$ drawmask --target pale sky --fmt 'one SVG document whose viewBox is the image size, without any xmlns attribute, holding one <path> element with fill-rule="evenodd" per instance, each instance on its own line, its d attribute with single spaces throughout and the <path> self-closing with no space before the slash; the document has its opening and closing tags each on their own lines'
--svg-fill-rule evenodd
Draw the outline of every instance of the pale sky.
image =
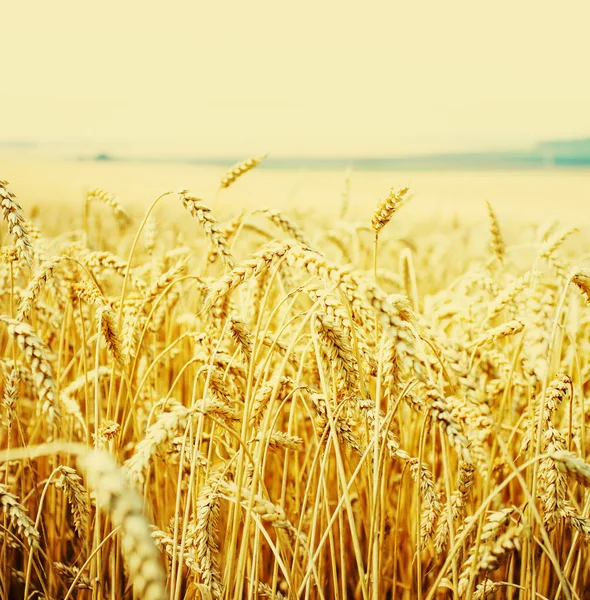
<svg viewBox="0 0 590 600">
<path fill-rule="evenodd" d="M 1 41 L 0 140 L 56 139 L 124 142 L 139 145 L 160 142 L 162 149 L 184 146 L 201 155 L 249 155 L 264 151 L 277 155 L 390 155 L 402 153 L 522 145 L 541 139 L 590 136 L 590 0 L 536 0 L 324 1 L 320 0 L 164 1 L 21 0 L 3 3 Z"/>
</svg>

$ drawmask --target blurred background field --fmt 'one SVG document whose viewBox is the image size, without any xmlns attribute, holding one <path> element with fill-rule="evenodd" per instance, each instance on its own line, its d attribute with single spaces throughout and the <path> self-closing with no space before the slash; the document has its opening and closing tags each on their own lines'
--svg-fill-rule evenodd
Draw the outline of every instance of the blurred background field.
<svg viewBox="0 0 590 600">
<path fill-rule="evenodd" d="M 322 220 L 337 217 L 341 209 L 343 195 L 350 191 L 350 216 L 368 221 L 378 201 L 384 197 L 392 186 L 408 186 L 415 196 L 404 210 L 404 222 L 426 222 L 457 217 L 472 223 L 482 222 L 487 228 L 486 200 L 490 202 L 504 221 L 544 224 L 555 220 L 584 229 L 590 226 L 590 171 L 585 169 L 557 168 L 522 170 L 410 170 L 402 171 L 299 168 L 295 169 L 267 169 L 262 165 L 235 187 L 220 195 L 212 206 L 219 217 L 224 218 L 240 210 L 248 211 L 263 207 L 285 210 L 295 217 L 313 216 Z M 89 188 L 100 187 L 118 196 L 134 213 L 140 213 L 162 192 L 173 189 L 187 189 L 208 203 L 214 201 L 219 182 L 227 167 L 163 162 L 131 162 L 87 161 L 58 158 L 16 156 L 0 155 L 2 172 L 27 210 L 34 206 L 68 207 L 69 216 L 81 215 L 84 197 Z M 71 225 L 57 215 L 65 229 Z M 54 220 L 50 214 L 44 214 L 44 220 Z M 171 214 L 175 216 L 182 211 L 177 207 Z"/>
</svg>

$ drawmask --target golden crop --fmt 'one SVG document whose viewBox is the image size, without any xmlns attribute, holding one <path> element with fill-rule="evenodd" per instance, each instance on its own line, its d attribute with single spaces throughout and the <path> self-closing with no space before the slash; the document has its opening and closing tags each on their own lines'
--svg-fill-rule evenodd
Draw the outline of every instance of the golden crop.
<svg viewBox="0 0 590 600">
<path fill-rule="evenodd" d="M 7 228 L 0 264 L 1 417 L 0 529 L 0 598 L 100 599 L 381 598 L 534 598 L 583 598 L 589 579 L 590 502 L 585 423 L 590 407 L 590 279 L 581 244 L 563 246 L 573 230 L 536 231 L 525 246 L 506 244 L 496 212 L 489 206 L 490 225 L 475 254 L 459 224 L 447 231 L 400 230 L 408 189 L 392 190 L 367 224 L 347 219 L 347 198 L 329 226 L 297 221 L 277 210 L 263 209 L 218 221 L 215 206 L 261 158 L 235 166 L 223 179 L 216 199 L 208 202 L 184 190 L 162 194 L 138 220 L 111 193 L 91 189 L 83 205 L 81 229 L 74 229 L 75 215 L 62 215 L 73 224 L 71 235 L 44 237 L 42 208 L 39 223 L 27 220 L 8 183 L 0 181 L 0 198 Z M 156 207 L 172 204 L 184 208 L 190 234 L 174 234 L 154 218 Z"/>
</svg>

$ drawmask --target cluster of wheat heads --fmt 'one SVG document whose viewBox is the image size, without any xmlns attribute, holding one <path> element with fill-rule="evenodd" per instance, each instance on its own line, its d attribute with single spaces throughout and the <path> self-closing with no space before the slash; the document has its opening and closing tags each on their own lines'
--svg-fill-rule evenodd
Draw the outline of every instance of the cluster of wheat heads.
<svg viewBox="0 0 590 600">
<path fill-rule="evenodd" d="M 586 461 L 586 420 L 590 414 L 590 273 L 579 250 L 563 246 L 572 230 L 544 229 L 523 244 L 507 245 L 497 216 L 490 206 L 489 248 L 471 256 L 460 227 L 433 236 L 419 230 L 405 243 L 399 232 L 408 190 L 392 190 L 367 224 L 344 219 L 349 201 L 328 228 L 318 229 L 269 208 L 219 221 L 214 205 L 184 190 L 161 195 L 142 219 L 132 219 L 114 195 L 93 189 L 83 206 L 83 228 L 52 239 L 43 236 L 43 223 L 29 222 L 6 181 L 0 183 L 3 213 L 8 225 L 1 256 L 0 365 L 2 381 L 0 503 L 0 598 L 107 599 L 371 598 L 581 598 L 588 583 L 587 542 L 590 535 L 590 466 Z M 154 206 L 167 203 L 185 211 L 190 233 L 181 239 L 154 221 Z M 231 197 L 230 185 L 258 163 L 258 158 L 236 166 L 222 180 L 218 197 Z M 101 228 L 90 217 L 101 210 Z"/>
</svg>

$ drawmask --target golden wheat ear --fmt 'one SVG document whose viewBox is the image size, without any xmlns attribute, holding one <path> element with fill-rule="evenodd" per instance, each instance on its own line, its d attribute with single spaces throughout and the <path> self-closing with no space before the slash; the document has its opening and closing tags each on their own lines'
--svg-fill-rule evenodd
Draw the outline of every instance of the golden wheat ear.
<svg viewBox="0 0 590 600">
<path fill-rule="evenodd" d="M 393 216 L 393 215 L 407 198 L 407 194 L 410 188 L 392 188 L 387 197 L 377 206 L 372 219 L 372 227 L 377 235 L 389 222 Z"/>
<path fill-rule="evenodd" d="M 30 236 L 23 215 L 23 211 L 15 196 L 8 188 L 8 182 L 0 179 L 0 206 L 3 212 L 3 216 L 7 223 L 9 231 L 14 237 L 16 247 L 20 258 L 22 258 L 27 265 L 32 268 L 34 263 L 33 256 L 33 249 Z"/>
<path fill-rule="evenodd" d="M 259 165 L 267 156 L 267 154 L 262 154 L 264 155 L 257 156 L 236 164 L 231 167 L 221 180 L 220 187 L 223 189 L 227 188 L 234 184 L 238 179 Z"/>
<path fill-rule="evenodd" d="M 30 366 L 37 389 L 41 403 L 43 413 L 47 415 L 50 426 L 60 426 L 61 414 L 58 401 L 56 385 L 51 360 L 51 352 L 47 346 L 39 337 L 31 325 L 0 314 L 0 319 L 7 327 L 8 333 L 15 341 L 17 345 L 24 354 L 26 359 Z"/>
<path fill-rule="evenodd" d="M 219 226 L 217 221 L 212 215 L 211 209 L 206 206 L 200 199 L 189 195 L 185 192 L 181 192 L 180 197 L 183 205 L 190 213 L 194 217 L 198 220 L 213 247 L 222 257 L 225 263 L 230 269 L 236 265 L 229 249 L 227 240 Z"/>
</svg>

